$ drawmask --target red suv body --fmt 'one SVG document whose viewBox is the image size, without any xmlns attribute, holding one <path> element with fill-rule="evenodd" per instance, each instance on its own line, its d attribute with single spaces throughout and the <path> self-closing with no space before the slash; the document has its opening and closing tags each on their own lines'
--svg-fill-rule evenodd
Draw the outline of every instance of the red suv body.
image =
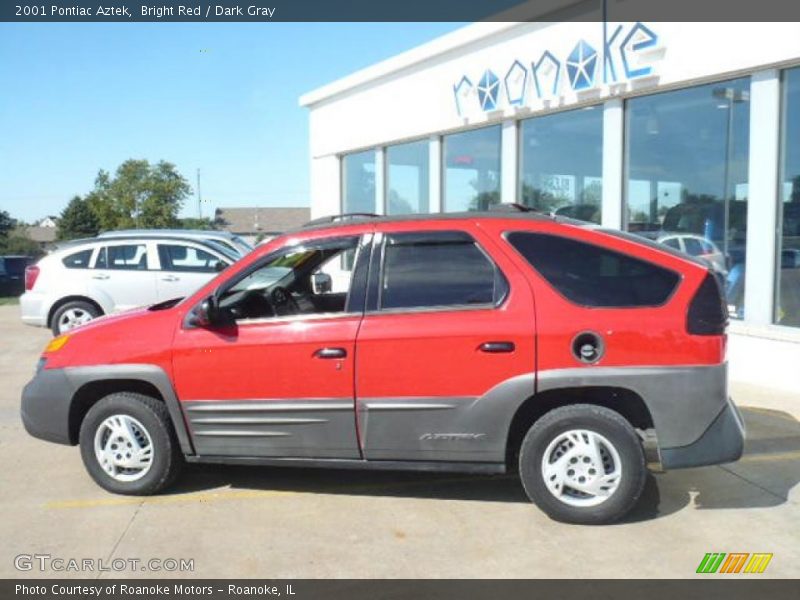
<svg viewBox="0 0 800 600">
<path fill-rule="evenodd" d="M 706 266 L 659 244 L 561 219 L 512 211 L 399 218 L 359 218 L 315 225 L 281 236 L 243 258 L 189 298 L 100 319 L 52 341 L 22 396 L 22 419 L 31 435 L 59 443 L 80 444 L 85 466 L 100 485 L 118 493 L 154 493 L 171 481 L 182 461 L 466 471 L 498 473 L 518 468 L 527 493 L 551 517 L 576 522 L 606 522 L 623 516 L 639 499 L 646 471 L 642 439 L 655 433 L 661 466 L 670 469 L 734 461 L 742 454 L 743 423 L 727 393 L 725 314 L 719 285 Z"/>
</svg>

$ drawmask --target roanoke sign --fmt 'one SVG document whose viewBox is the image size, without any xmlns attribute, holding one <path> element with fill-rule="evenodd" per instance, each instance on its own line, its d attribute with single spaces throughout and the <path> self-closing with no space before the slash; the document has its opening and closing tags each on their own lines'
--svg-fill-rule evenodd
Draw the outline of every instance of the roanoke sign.
<svg viewBox="0 0 800 600">
<path fill-rule="evenodd" d="M 632 24 L 598 24 L 602 29 L 596 40 L 580 37 L 565 48 L 542 48 L 526 59 L 516 59 L 502 70 L 487 68 L 475 79 L 464 73 L 453 86 L 456 109 L 460 117 L 478 111 L 489 112 L 509 107 L 551 102 L 572 93 L 580 95 L 636 80 L 651 77 L 655 74 L 654 65 L 664 52 L 656 32 L 639 22 Z"/>
</svg>

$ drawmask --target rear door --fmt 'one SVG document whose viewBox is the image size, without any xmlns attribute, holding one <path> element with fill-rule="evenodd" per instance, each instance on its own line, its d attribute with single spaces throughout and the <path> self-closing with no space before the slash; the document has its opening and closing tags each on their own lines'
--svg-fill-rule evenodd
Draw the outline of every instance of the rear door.
<svg viewBox="0 0 800 600">
<path fill-rule="evenodd" d="M 221 270 L 230 264 L 229 260 L 209 249 L 193 243 L 175 240 L 156 242 L 157 254 L 159 264 L 156 281 L 157 291 L 159 301 L 188 296 L 192 294 L 217 274 Z"/>
<path fill-rule="evenodd" d="M 469 223 L 443 229 L 421 230 L 406 222 L 385 230 L 376 241 L 371 264 L 366 314 L 357 338 L 356 367 L 357 412 L 360 440 L 366 459 L 474 461 L 500 462 L 504 460 L 506 429 L 497 417 L 506 399 L 526 397 L 534 392 L 535 361 L 534 350 L 535 326 L 530 287 L 519 272 L 496 248 L 490 253 L 491 240 Z"/>
<path fill-rule="evenodd" d="M 104 305 L 111 306 L 112 313 L 157 302 L 156 277 L 157 264 L 154 243 L 146 241 L 126 241 L 110 242 L 100 247 L 96 253 L 88 285 L 90 293 L 93 297 L 104 299 Z"/>
</svg>

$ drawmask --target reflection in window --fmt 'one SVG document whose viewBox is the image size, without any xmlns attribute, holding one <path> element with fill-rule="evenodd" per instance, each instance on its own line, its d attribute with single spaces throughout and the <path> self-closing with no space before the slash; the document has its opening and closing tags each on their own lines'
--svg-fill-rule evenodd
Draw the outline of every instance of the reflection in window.
<svg viewBox="0 0 800 600">
<path fill-rule="evenodd" d="M 375 213 L 375 150 L 369 150 L 364 152 L 346 155 L 342 159 L 342 185 L 343 213 Z"/>
<path fill-rule="evenodd" d="M 626 151 L 627 165 L 627 228 L 657 240 L 669 233 L 699 236 L 713 243 L 709 248 L 722 255 L 721 260 L 707 260 L 725 270 L 728 307 L 733 317 L 743 318 L 744 300 L 748 158 L 749 150 L 749 78 L 734 80 L 631 99 L 627 103 Z"/>
<path fill-rule="evenodd" d="M 444 164 L 443 209 L 449 212 L 485 210 L 490 206 L 500 202 L 500 178 L 501 126 L 493 126 L 450 135 L 443 137 L 444 147 L 443 159 Z"/>
<path fill-rule="evenodd" d="M 425 213 L 429 212 L 429 145 L 427 140 L 386 147 L 386 214 L 394 214 Z"/>
<path fill-rule="evenodd" d="M 601 107 L 591 106 L 583 109 L 564 112 L 522 121 L 520 135 L 520 196 L 522 203 L 543 212 L 599 223 L 601 216 L 602 184 L 602 151 L 603 113 Z"/>
<path fill-rule="evenodd" d="M 782 325 L 800 327 L 800 67 L 783 72 L 782 156 L 781 161 L 781 180 L 779 215 L 782 233 L 779 244 L 777 288 L 775 314 L 775 322 Z"/>
</svg>

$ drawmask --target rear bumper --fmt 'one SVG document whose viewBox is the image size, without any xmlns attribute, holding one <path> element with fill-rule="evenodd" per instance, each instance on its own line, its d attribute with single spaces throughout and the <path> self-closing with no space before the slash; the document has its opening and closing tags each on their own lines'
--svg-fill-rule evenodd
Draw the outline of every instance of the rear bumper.
<svg viewBox="0 0 800 600">
<path fill-rule="evenodd" d="M 74 391 L 72 385 L 62 369 L 43 369 L 26 385 L 22 393 L 21 408 L 21 418 L 26 431 L 34 437 L 57 443 L 70 445 L 74 444 L 69 435 L 69 413 L 71 401 Z"/>
<path fill-rule="evenodd" d="M 21 316 L 23 323 L 30 325 L 43 327 L 47 327 L 47 312 L 45 309 L 45 297 L 41 294 L 33 292 L 25 292 L 20 298 L 20 306 Z"/>
<path fill-rule="evenodd" d="M 685 446 L 660 449 L 662 467 L 667 470 L 720 464 L 734 462 L 740 458 L 743 452 L 745 435 L 745 428 L 743 420 L 732 400 L 728 399 L 722 410 L 716 417 L 701 436 L 694 442 Z"/>
</svg>

